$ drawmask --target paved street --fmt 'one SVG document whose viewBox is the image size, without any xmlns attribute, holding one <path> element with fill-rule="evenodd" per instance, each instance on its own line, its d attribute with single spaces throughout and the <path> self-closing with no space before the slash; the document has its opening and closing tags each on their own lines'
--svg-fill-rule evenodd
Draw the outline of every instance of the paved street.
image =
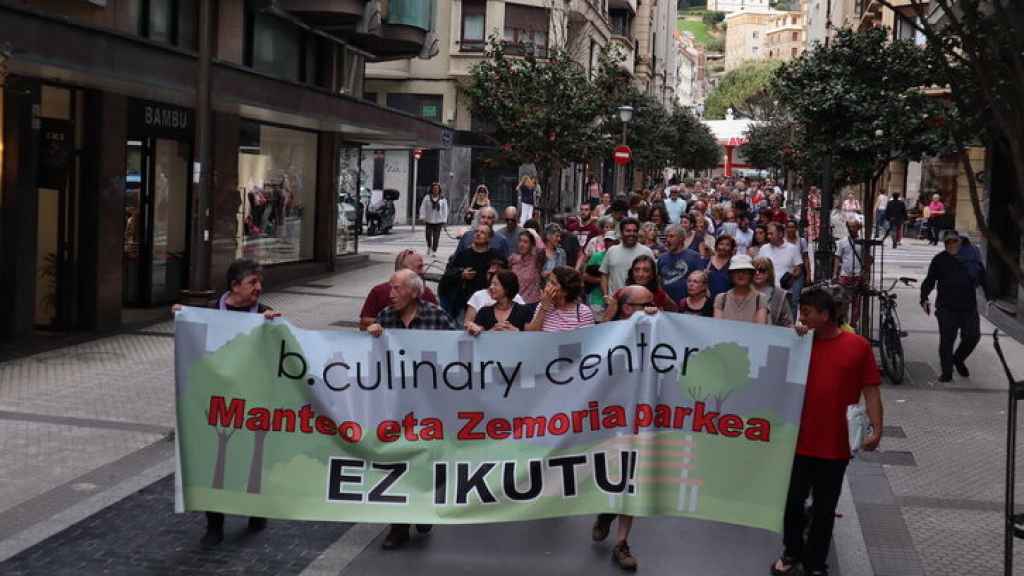
<svg viewBox="0 0 1024 576">
<path fill-rule="evenodd" d="M 400 553 L 380 551 L 381 526 L 271 521 L 265 533 L 247 535 L 244 519 L 229 519 L 225 544 L 213 553 L 199 550 L 203 516 L 173 514 L 173 323 L 166 319 L 146 327 L 0 363 L 0 539 L 0 574 L 339 574 L 523 574 L 618 574 L 609 558 L 610 544 L 591 544 L 588 517 L 486 526 L 439 527 Z M 969 362 L 973 377 L 936 386 L 938 334 L 934 319 L 920 311 L 916 289 L 899 288 L 909 375 L 904 385 L 884 387 L 887 429 L 881 452 L 852 465 L 837 519 L 832 565 L 838 575 L 992 575 L 1002 572 L 1002 500 L 1006 383 L 991 346 L 991 325 L 983 323 L 984 340 Z M 631 540 L 643 571 L 688 574 L 764 574 L 779 550 L 779 536 L 763 531 L 672 519 L 641 519 Z M 299 326 L 315 329 L 351 329 L 368 288 L 388 277 L 396 253 L 405 247 L 422 248 L 422 230 L 413 234 L 404 229 L 397 234 L 361 240 L 361 251 L 372 256 L 366 266 L 273 291 L 265 299 Z M 936 249 L 911 239 L 905 248 L 886 252 L 885 277 L 905 275 L 922 278 Z M 1017 374 L 1024 378 L 1024 346 L 1003 341 Z M 442 256 L 452 249 L 456 241 L 442 234 Z"/>
</svg>

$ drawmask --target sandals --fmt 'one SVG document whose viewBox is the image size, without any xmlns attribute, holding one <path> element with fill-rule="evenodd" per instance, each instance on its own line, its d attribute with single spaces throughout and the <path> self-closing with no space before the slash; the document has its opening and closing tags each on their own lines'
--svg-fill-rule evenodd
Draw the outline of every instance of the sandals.
<svg viewBox="0 0 1024 576">
<path fill-rule="evenodd" d="M 783 555 L 779 559 L 772 563 L 770 571 L 773 576 L 796 576 L 802 574 L 798 561 L 794 558 Z M 780 564 L 785 568 L 781 569 L 777 567 Z"/>
</svg>

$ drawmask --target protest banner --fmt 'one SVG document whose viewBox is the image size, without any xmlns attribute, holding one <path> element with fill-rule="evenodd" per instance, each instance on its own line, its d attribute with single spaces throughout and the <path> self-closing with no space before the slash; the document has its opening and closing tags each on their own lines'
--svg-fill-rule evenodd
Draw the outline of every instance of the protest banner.
<svg viewBox="0 0 1024 576">
<path fill-rule="evenodd" d="M 785 329 L 672 314 L 645 315 L 564 333 L 484 333 L 477 337 L 454 331 L 386 330 L 380 338 L 350 331 L 306 331 L 281 320 L 266 321 L 259 315 L 187 308 L 177 314 L 175 339 L 178 463 L 178 511 L 203 510 L 286 519 L 426 523 L 481 523 L 612 512 L 643 516 L 687 516 L 780 531 L 803 400 L 811 341 Z"/>
</svg>

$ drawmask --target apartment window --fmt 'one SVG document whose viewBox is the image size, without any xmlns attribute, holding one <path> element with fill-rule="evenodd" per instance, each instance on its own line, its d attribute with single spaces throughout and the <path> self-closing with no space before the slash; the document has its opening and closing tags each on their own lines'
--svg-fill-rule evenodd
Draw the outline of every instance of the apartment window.
<svg viewBox="0 0 1024 576">
<path fill-rule="evenodd" d="M 800 37 L 799 39 L 800 33 L 798 32 L 792 32 L 791 35 L 791 41 L 795 42 L 799 41 Z"/>
<path fill-rule="evenodd" d="M 157 42 L 161 42 L 189 49 L 194 49 L 196 44 L 196 9 L 195 0 L 140 0 L 138 5 L 139 11 L 139 34 L 144 37 Z"/>
<path fill-rule="evenodd" d="M 625 10 L 611 10 L 609 13 L 611 26 L 613 34 L 625 37 L 630 36 L 630 30 L 632 17 L 629 11 Z"/>
<path fill-rule="evenodd" d="M 460 51 L 483 51 L 485 46 L 486 14 L 486 0 L 462 0 L 462 9 L 461 38 Z"/>
<path fill-rule="evenodd" d="M 798 54 L 798 48 L 796 47 L 792 47 L 791 50 L 791 56 L 795 58 Z"/>
<path fill-rule="evenodd" d="M 288 22 L 270 15 L 250 10 L 248 16 L 246 51 L 246 63 L 258 72 L 294 81 L 302 81 L 304 74 L 303 58 L 305 50 L 303 32 Z"/>
<path fill-rule="evenodd" d="M 513 4 L 506 4 L 505 13 L 504 43 L 515 51 L 523 49 L 533 50 L 534 54 L 541 56 L 545 56 L 548 43 L 549 14 L 547 9 Z"/>
<path fill-rule="evenodd" d="M 753 33 L 752 31 L 752 38 L 754 39 L 758 39 L 759 35 L 759 33 L 758 31 L 754 31 Z"/>
<path fill-rule="evenodd" d="M 387 95 L 387 107 L 418 116 L 425 119 L 440 123 L 442 120 L 443 95 L 427 94 L 392 93 Z"/>
<path fill-rule="evenodd" d="M 894 28 L 894 35 L 897 40 L 905 40 L 914 42 L 917 46 L 922 46 L 926 43 L 924 35 L 915 29 L 914 25 L 917 20 L 910 18 L 898 13 Z"/>
</svg>

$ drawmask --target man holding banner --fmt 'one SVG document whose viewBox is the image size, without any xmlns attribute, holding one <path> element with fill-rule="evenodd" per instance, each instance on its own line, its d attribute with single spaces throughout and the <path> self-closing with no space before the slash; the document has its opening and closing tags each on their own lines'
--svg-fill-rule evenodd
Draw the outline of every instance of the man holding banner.
<svg viewBox="0 0 1024 576">
<path fill-rule="evenodd" d="M 368 332 L 375 337 L 380 337 L 386 329 L 455 330 L 456 326 L 446 312 L 437 305 L 420 300 L 425 288 L 422 278 L 411 270 L 405 269 L 394 273 L 390 280 L 390 291 L 391 305 L 379 314 L 376 322 L 368 327 Z M 385 550 L 397 549 L 410 540 L 409 524 L 395 523 L 391 527 L 382 545 Z M 432 528 L 431 524 L 417 524 L 417 531 L 422 534 L 429 533 Z"/>
<path fill-rule="evenodd" d="M 846 468 L 851 457 L 846 410 L 863 395 L 872 429 L 861 447 L 868 452 L 877 448 L 882 434 L 883 410 L 879 388 L 880 375 L 870 343 L 861 336 L 840 330 L 837 321 L 837 303 L 831 292 L 821 287 L 810 287 L 801 292 L 800 317 L 803 323 L 797 325 L 797 332 L 803 334 L 813 329 L 814 335 L 800 427 L 790 481 L 784 518 L 784 553 L 773 565 L 771 571 L 774 576 L 797 574 L 801 562 L 807 576 L 828 576 L 826 560 L 831 541 L 836 509 L 841 492 Z M 805 501 L 810 494 L 813 498 L 810 529 L 804 542 Z"/>
</svg>

